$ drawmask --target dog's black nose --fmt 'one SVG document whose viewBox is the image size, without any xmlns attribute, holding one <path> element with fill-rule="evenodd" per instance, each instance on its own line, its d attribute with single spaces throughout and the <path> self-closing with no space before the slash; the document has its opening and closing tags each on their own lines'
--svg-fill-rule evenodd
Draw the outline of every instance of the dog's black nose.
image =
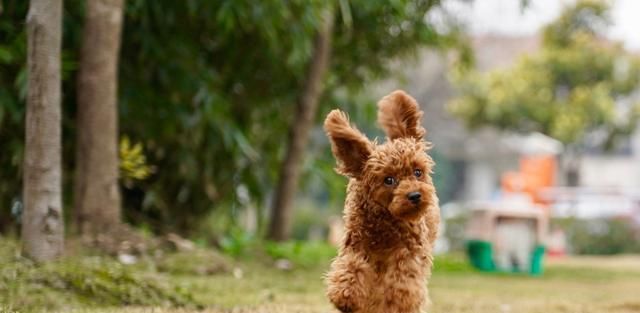
<svg viewBox="0 0 640 313">
<path fill-rule="evenodd" d="M 416 204 L 420 201 L 421 197 L 421 194 L 418 192 L 411 192 L 407 194 L 407 196 L 408 200 L 415 204 Z"/>
</svg>

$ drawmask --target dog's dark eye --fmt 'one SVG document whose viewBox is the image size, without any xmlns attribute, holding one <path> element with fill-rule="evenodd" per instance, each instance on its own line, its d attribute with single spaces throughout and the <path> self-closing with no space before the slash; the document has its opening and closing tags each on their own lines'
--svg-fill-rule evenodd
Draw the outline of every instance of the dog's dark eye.
<svg viewBox="0 0 640 313">
<path fill-rule="evenodd" d="M 393 177 L 386 177 L 384 180 L 384 184 L 388 186 L 391 186 L 395 184 L 395 178 Z"/>
<path fill-rule="evenodd" d="M 419 178 L 420 177 L 421 177 L 423 173 L 422 170 L 419 169 L 415 169 L 414 171 L 414 175 Z"/>
</svg>

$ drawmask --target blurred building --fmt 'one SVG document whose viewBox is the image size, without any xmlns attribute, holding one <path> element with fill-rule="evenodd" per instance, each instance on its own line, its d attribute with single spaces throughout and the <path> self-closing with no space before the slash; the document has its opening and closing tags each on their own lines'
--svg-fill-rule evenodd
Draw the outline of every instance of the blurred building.
<svg viewBox="0 0 640 313">
<path fill-rule="evenodd" d="M 454 118 L 447 112 L 446 105 L 456 93 L 447 78 L 447 56 L 434 51 L 425 51 L 419 56 L 417 64 L 410 61 L 400 65 L 403 69 L 404 77 L 397 81 L 384 83 L 374 88 L 380 96 L 394 89 L 401 88 L 406 90 L 416 98 L 425 112 L 424 125 L 428 131 L 427 139 L 434 143 L 434 151 L 441 154 L 451 164 L 452 190 L 450 197 L 445 197 L 454 201 L 487 200 L 494 198 L 499 187 L 502 174 L 518 168 L 523 146 L 528 137 L 516 137 L 487 128 L 471 131 L 467 130 L 461 122 Z M 636 131 L 634 135 L 623 142 L 613 151 L 605 151 L 595 147 L 587 149 L 587 153 L 581 159 L 579 180 L 580 186 L 593 190 L 602 189 L 621 191 L 626 190 L 640 190 L 640 131 Z M 513 37 L 493 35 L 484 35 L 473 38 L 473 44 L 477 68 L 483 71 L 509 66 L 523 54 L 534 52 L 541 46 L 538 36 Z M 556 180 L 559 185 L 564 185 L 564 176 L 556 174 Z M 562 161 L 560 165 L 558 171 L 562 171 Z M 597 137 L 593 141 L 597 143 Z"/>
<path fill-rule="evenodd" d="M 473 131 L 467 130 L 462 123 L 448 113 L 446 105 L 455 94 L 455 90 L 449 82 L 447 75 L 447 66 L 449 61 L 446 55 L 432 51 L 424 51 L 416 64 L 409 61 L 401 66 L 406 69 L 400 84 L 396 82 L 387 82 L 380 88 L 376 88 L 381 95 L 394 88 L 403 88 L 416 98 L 425 112 L 424 124 L 428 132 L 427 138 L 434 143 L 434 151 L 444 156 L 452 165 L 453 184 L 451 196 L 446 198 L 457 200 L 466 200 L 489 199 L 499 185 L 501 173 L 517 168 L 518 164 L 518 152 L 513 149 L 512 144 L 507 143 L 507 136 L 495 130 L 485 128 Z M 476 66 L 483 71 L 510 65 L 519 55 L 536 49 L 539 45 L 536 37 L 513 37 L 484 36 L 473 39 L 473 46 L 476 57 Z"/>
</svg>

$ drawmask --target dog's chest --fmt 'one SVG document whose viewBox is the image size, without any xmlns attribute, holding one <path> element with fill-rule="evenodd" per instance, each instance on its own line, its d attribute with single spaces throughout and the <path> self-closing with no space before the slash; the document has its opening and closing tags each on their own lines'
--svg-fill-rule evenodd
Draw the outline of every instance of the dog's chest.
<svg viewBox="0 0 640 313">
<path fill-rule="evenodd" d="M 386 276 L 387 272 L 397 273 L 411 273 L 411 276 L 420 276 L 424 268 L 430 268 L 430 247 L 426 239 L 426 229 L 418 228 L 409 231 L 405 229 L 404 231 L 388 228 L 390 230 L 386 232 L 379 227 L 375 237 L 371 236 L 364 248 L 366 254 L 369 258 L 370 265 L 379 276 Z"/>
<path fill-rule="evenodd" d="M 411 223 L 399 222 L 395 221 L 391 218 L 382 216 L 370 217 L 360 226 L 362 238 L 359 238 L 368 255 L 390 255 L 398 251 L 408 250 L 413 254 L 426 254 L 428 249 L 427 234 L 428 230 L 422 221 Z"/>
</svg>

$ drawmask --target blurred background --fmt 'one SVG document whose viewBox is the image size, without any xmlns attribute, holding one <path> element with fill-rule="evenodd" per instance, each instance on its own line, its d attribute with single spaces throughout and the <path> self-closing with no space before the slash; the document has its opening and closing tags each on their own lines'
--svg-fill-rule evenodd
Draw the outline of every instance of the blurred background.
<svg viewBox="0 0 640 313">
<path fill-rule="evenodd" d="M 639 1 L 464 0 L 322 1 L 101 1 L 65 0 L 61 18 L 61 120 L 61 197 L 65 244 L 54 263 L 32 262 L 25 244 L 25 133 L 29 85 L 27 13 L 30 1 L 0 1 L 0 235 L 1 242 L 0 312 L 86 307 L 108 311 L 122 305 L 149 307 L 182 307 L 224 312 L 237 307 L 252 312 L 327 312 L 321 280 L 343 232 L 341 217 L 347 180 L 334 172 L 335 161 L 320 123 L 331 109 L 341 108 L 368 138 L 385 139 L 376 125 L 376 100 L 396 89 L 404 89 L 417 99 L 426 115 L 423 122 L 434 148 L 429 152 L 437 164 L 433 174 L 443 216 L 431 292 L 436 312 L 639 312 L 640 302 L 633 295 L 640 281 L 640 227 L 640 71 Z"/>
</svg>

